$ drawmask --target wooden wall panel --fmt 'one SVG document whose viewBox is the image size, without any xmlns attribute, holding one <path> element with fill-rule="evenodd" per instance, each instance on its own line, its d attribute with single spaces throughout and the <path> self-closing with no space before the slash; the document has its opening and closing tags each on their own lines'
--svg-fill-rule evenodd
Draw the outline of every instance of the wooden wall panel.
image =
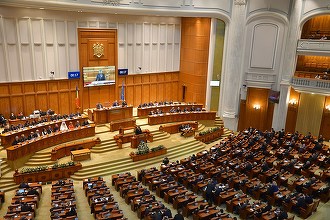
<svg viewBox="0 0 330 220">
<path fill-rule="evenodd" d="M 302 38 L 304 39 L 313 38 L 320 39 L 323 35 L 330 36 L 330 25 L 329 27 L 330 21 L 330 15 L 324 15 L 320 16 L 317 16 L 312 18 L 305 23 L 303 27 L 302 34 Z"/>
<path fill-rule="evenodd" d="M 200 103 L 205 104 L 206 92 L 206 88 L 208 60 L 209 41 L 211 20 L 208 18 L 182 18 L 181 46 L 180 69 L 180 80 L 179 87 L 183 86 L 187 87 L 185 100 L 182 101 L 191 102 L 196 102 Z M 182 97 L 182 92 L 180 89 L 180 93 L 179 97 Z"/>
<path fill-rule="evenodd" d="M 151 84 L 150 87 L 150 95 L 149 102 L 152 101 L 156 101 L 157 99 L 157 84 Z"/>
<path fill-rule="evenodd" d="M 17 96 L 13 96 L 11 97 L 11 101 L 10 103 L 12 107 L 12 112 L 16 113 L 23 112 L 24 112 L 23 98 L 21 94 L 22 93 L 18 93 L 21 95 Z"/>
<path fill-rule="evenodd" d="M 246 103 L 241 101 L 241 106 L 239 118 L 239 129 L 241 130 L 251 126 L 258 129 L 263 130 L 268 130 L 271 128 L 274 106 L 272 106 L 268 103 L 269 91 L 268 89 L 254 88 L 248 88 L 247 95 Z M 260 105 L 260 109 L 254 109 L 254 105 Z"/>
<path fill-rule="evenodd" d="M 327 111 L 326 106 L 330 105 L 330 98 L 329 96 L 325 98 L 325 103 L 323 111 L 322 120 L 320 128 L 320 130 L 319 134 L 321 134 L 328 142 L 330 139 L 330 110 L 328 110 Z"/>
<path fill-rule="evenodd" d="M 35 91 L 35 85 L 33 84 L 25 84 L 24 87 L 24 92 L 25 94 L 30 93 L 34 93 Z"/>
<path fill-rule="evenodd" d="M 52 93 L 50 94 L 49 95 L 49 108 L 55 111 L 56 112 L 60 113 L 59 110 L 59 97 L 58 93 Z"/>
<path fill-rule="evenodd" d="M 36 97 L 35 99 L 36 95 L 34 94 L 30 95 L 25 95 L 25 108 L 23 112 L 26 115 L 28 115 L 32 113 L 32 111 L 36 109 Z M 44 108 L 40 108 L 40 109 L 45 110 Z M 16 114 L 19 112 L 13 112 Z"/>
<path fill-rule="evenodd" d="M 142 99 L 142 85 L 136 85 L 138 86 L 134 86 L 134 106 L 138 106 L 141 103 Z"/>
<path fill-rule="evenodd" d="M 8 118 L 10 114 L 11 110 L 10 105 L 10 99 L 7 95 L 7 97 L 0 97 L 0 114 L 2 114 L 6 117 Z"/>
<path fill-rule="evenodd" d="M 137 75 L 120 76 L 118 80 L 121 83 L 118 83 L 118 93 L 120 94 L 122 83 L 124 81 L 125 89 L 125 98 L 128 104 L 133 104 L 131 105 L 137 106 L 142 103 L 149 102 L 169 100 L 178 101 L 178 96 L 177 98 L 178 90 L 178 86 L 179 72 L 167 72 L 165 73 L 156 73 Z"/>
<path fill-rule="evenodd" d="M 50 80 L 48 81 L 41 81 L 17 83 L 4 83 L 0 84 L 0 108 L 1 106 L 0 113 L 1 113 L 8 117 L 11 112 L 17 114 L 22 111 L 24 115 L 30 115 L 33 111 L 37 109 L 46 110 L 51 108 L 56 112 L 62 114 L 68 114 L 76 111 L 75 101 L 72 101 L 71 96 L 75 96 L 75 85 L 78 85 L 79 80 Z"/>
<path fill-rule="evenodd" d="M 289 132 L 294 133 L 296 129 L 295 130 L 297 120 L 298 108 L 299 107 L 300 93 L 291 88 L 290 91 L 290 96 L 289 100 L 296 100 L 297 102 L 298 103 L 294 105 L 290 104 L 288 106 L 287 116 L 286 120 L 285 131 Z"/>
<path fill-rule="evenodd" d="M 79 52 L 80 70 L 82 73 L 82 68 L 90 66 L 110 66 L 108 65 L 116 66 L 116 73 L 117 71 L 117 55 L 117 30 L 113 29 L 78 29 Z M 84 88 L 83 85 L 83 78 L 82 76 L 79 84 L 79 88 L 83 97 L 83 101 L 82 105 L 83 109 L 90 108 L 94 108 L 97 102 L 106 103 L 111 103 L 115 100 L 119 100 L 117 85 L 122 84 L 118 80 L 117 73 L 116 75 L 116 85 L 112 85 L 104 86 L 97 88 L 90 88 L 92 87 Z M 104 46 L 104 56 L 97 58 L 93 55 L 93 47 L 92 49 L 94 43 L 102 43 Z"/>
<path fill-rule="evenodd" d="M 36 109 L 42 109 L 46 106 L 48 106 L 48 103 L 46 103 L 50 100 L 47 99 L 47 94 L 38 94 L 36 98 L 37 102 L 36 100 Z"/>
<path fill-rule="evenodd" d="M 67 92 L 63 92 L 59 93 L 59 101 L 60 99 L 59 105 L 60 103 L 59 108 L 59 112 L 63 114 L 64 113 L 68 112 L 69 114 L 70 110 L 70 105 L 69 107 L 70 100 L 69 93 Z"/>
<path fill-rule="evenodd" d="M 303 55 L 299 55 L 297 60 L 297 64 L 296 69 L 298 71 L 317 72 L 323 72 L 330 68 L 330 57 L 324 56 L 313 56 Z"/>
</svg>

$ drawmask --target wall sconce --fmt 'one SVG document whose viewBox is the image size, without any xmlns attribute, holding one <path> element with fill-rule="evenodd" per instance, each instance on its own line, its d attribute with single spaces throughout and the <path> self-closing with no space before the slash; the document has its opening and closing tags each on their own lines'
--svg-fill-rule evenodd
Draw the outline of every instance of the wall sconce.
<svg viewBox="0 0 330 220">
<path fill-rule="evenodd" d="M 289 102 L 289 104 L 294 106 L 297 105 L 298 101 L 295 99 L 291 99 Z"/>
<path fill-rule="evenodd" d="M 258 104 L 254 104 L 253 107 L 255 110 L 259 110 L 260 109 L 260 105 Z"/>
<path fill-rule="evenodd" d="M 325 109 L 328 111 L 330 111 L 330 104 L 329 104 L 325 106 Z"/>
</svg>

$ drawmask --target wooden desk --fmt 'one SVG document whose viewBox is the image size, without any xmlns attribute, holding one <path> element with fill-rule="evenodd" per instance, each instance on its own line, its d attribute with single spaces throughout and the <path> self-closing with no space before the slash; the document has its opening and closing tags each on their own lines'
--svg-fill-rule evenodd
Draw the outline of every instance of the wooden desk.
<svg viewBox="0 0 330 220">
<path fill-rule="evenodd" d="M 91 117 L 94 122 L 96 123 L 94 124 L 100 124 L 109 123 L 112 121 L 120 120 L 133 117 L 133 108 L 132 106 L 128 106 L 126 107 L 115 107 L 99 109 L 88 109 L 88 114 L 91 120 Z"/>
<path fill-rule="evenodd" d="M 183 215 L 186 217 L 188 217 L 196 210 L 201 206 L 205 206 L 209 203 L 203 200 L 199 200 L 201 201 L 191 202 L 193 203 L 188 203 L 183 209 Z"/>
<path fill-rule="evenodd" d="M 190 110 L 192 106 L 196 109 L 197 108 L 203 109 L 203 104 L 189 104 L 181 103 L 183 104 L 179 104 L 163 105 L 157 106 L 145 107 L 137 108 L 137 111 L 138 117 L 148 116 L 151 110 L 155 111 L 158 109 L 165 113 L 169 112 L 172 108 L 173 106 L 176 110 L 178 106 L 182 110 L 184 110 L 184 108 L 188 108 Z"/>
<path fill-rule="evenodd" d="M 216 116 L 216 112 L 209 112 L 204 111 L 200 112 L 196 112 L 178 113 L 167 113 L 165 114 L 148 116 L 148 124 L 151 125 L 162 124 L 172 122 L 191 121 L 210 120 L 215 120 Z"/>
<path fill-rule="evenodd" d="M 84 127 L 80 127 L 76 129 L 63 132 L 52 133 L 52 134 L 38 138 L 31 142 L 25 142 L 24 144 L 12 146 L 6 149 L 7 153 L 7 158 L 8 162 L 14 162 L 19 159 L 25 157 L 34 153 L 38 151 L 55 145 L 74 140 L 82 138 L 90 137 L 95 135 L 95 125 L 92 125 Z M 15 164 L 9 164 L 16 168 Z M 26 158 L 26 161 L 30 158 Z"/>
<path fill-rule="evenodd" d="M 24 125 L 28 120 L 30 123 L 33 122 L 35 120 L 44 119 L 46 118 L 49 122 L 49 120 L 51 116 L 52 115 L 43 115 L 45 116 L 41 116 L 38 118 L 30 118 L 30 117 L 22 119 L 17 119 L 11 120 L 13 119 L 8 119 L 9 126 L 10 125 L 17 125 L 19 124 Z"/>
<path fill-rule="evenodd" d="M 142 131 L 143 133 L 139 135 L 135 135 L 134 133 L 126 134 L 119 134 L 114 136 L 114 138 L 119 148 L 122 148 L 122 144 L 131 142 L 131 148 L 137 148 L 141 140 L 145 142 L 148 140 L 148 141 L 152 142 L 153 140 L 153 134 L 147 129 L 146 129 Z"/>
<path fill-rule="evenodd" d="M 125 119 L 113 121 L 110 122 L 110 132 L 112 132 L 118 130 L 120 131 L 121 128 L 132 127 L 134 128 L 136 124 L 136 119 L 132 118 L 127 118 L 129 119 Z"/>
<path fill-rule="evenodd" d="M 212 142 L 213 141 L 219 138 L 223 135 L 224 132 L 222 131 L 224 130 L 223 127 L 213 132 L 208 133 L 203 135 L 199 135 L 199 134 L 195 136 L 195 139 L 200 141 L 204 143 Z"/>
<path fill-rule="evenodd" d="M 179 132 L 179 128 L 182 124 L 183 125 L 189 124 L 190 126 L 191 127 L 195 129 L 196 131 L 198 128 L 198 122 L 196 121 L 190 121 L 186 122 L 181 122 L 172 124 L 162 125 L 159 127 L 159 131 L 164 131 L 171 134 L 176 133 L 182 132 L 180 130 Z"/>
<path fill-rule="evenodd" d="M 197 213 L 193 215 L 193 220 L 206 220 L 211 218 L 215 216 L 219 211 L 218 209 L 204 209 L 206 210 L 201 210 L 197 212 Z"/>
<path fill-rule="evenodd" d="M 61 179 L 65 178 L 69 178 L 72 175 L 77 171 L 82 168 L 82 164 L 78 163 L 76 165 L 70 166 L 64 168 L 52 169 L 51 168 L 41 172 L 31 173 L 14 173 L 13 177 L 16 184 L 19 184 L 23 182 L 44 182 Z"/>
<path fill-rule="evenodd" d="M 27 127 L 21 130 L 7 132 L 3 134 L 0 135 L 1 137 L 1 145 L 5 147 L 6 148 L 10 146 L 12 146 L 13 141 L 15 140 L 15 136 L 19 136 L 20 137 L 23 133 L 27 138 L 29 134 L 30 135 L 31 132 L 35 132 L 37 129 L 41 133 L 44 128 L 46 128 L 47 129 L 50 125 L 53 129 L 56 123 L 60 128 L 61 123 L 64 121 L 65 121 L 68 126 L 69 122 L 72 122 L 79 121 L 81 125 L 83 121 L 88 118 L 87 116 L 83 115 L 82 116 L 64 120 L 53 121 L 46 122 L 39 124 L 36 126 Z"/>
<path fill-rule="evenodd" d="M 90 157 L 91 151 L 88 149 L 80 149 L 82 150 L 77 150 L 71 151 L 71 160 L 76 161 L 80 161 L 90 159 L 92 158 Z"/>
<path fill-rule="evenodd" d="M 86 149 L 90 149 L 96 145 L 101 143 L 101 141 L 97 136 L 97 138 L 89 140 L 78 141 L 73 143 L 63 145 L 55 147 L 56 148 L 52 149 L 51 156 L 51 160 L 55 161 L 56 160 L 63 157 L 68 156 L 70 155 L 72 150 L 77 150 L 82 148 Z"/>
</svg>

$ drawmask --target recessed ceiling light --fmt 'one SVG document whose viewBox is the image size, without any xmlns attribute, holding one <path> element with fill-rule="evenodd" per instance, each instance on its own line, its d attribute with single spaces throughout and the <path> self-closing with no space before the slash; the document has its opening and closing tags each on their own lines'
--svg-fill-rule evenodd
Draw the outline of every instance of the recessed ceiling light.
<svg viewBox="0 0 330 220">
<path fill-rule="evenodd" d="M 41 8 L 43 7 L 39 8 L 40 10 L 44 10 L 46 8 Z"/>
</svg>

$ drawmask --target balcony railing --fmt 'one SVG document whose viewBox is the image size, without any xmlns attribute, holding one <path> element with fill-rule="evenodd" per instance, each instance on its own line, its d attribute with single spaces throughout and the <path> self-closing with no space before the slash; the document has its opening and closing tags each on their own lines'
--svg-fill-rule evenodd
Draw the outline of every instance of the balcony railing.
<svg viewBox="0 0 330 220">
<path fill-rule="evenodd" d="M 300 54 L 306 54 L 325 55 L 329 55 L 330 53 L 330 40 L 319 40 L 303 39 L 299 39 L 297 45 L 297 53 Z"/>
<path fill-rule="evenodd" d="M 298 91 L 303 92 L 315 93 L 324 95 L 329 96 L 330 94 L 330 80 L 323 80 L 319 79 L 305 78 L 297 77 L 293 76 L 291 80 L 291 84 L 294 88 L 294 89 Z"/>
</svg>

